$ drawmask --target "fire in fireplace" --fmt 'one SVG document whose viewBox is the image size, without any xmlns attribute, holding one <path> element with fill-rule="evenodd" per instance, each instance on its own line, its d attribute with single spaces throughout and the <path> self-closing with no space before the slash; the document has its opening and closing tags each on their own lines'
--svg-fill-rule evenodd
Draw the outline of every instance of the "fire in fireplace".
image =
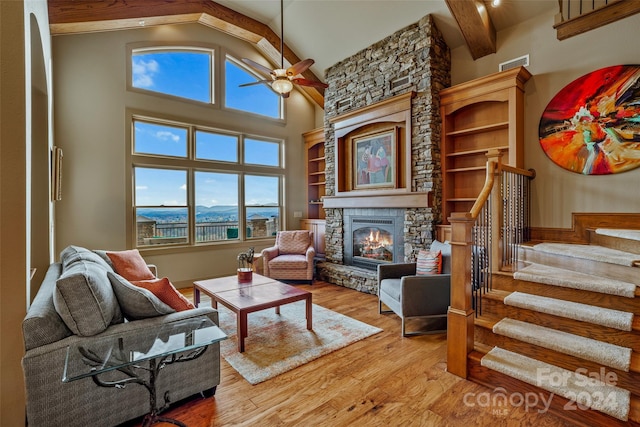
<svg viewBox="0 0 640 427">
<path fill-rule="evenodd" d="M 363 257 L 370 260 L 374 260 L 384 262 L 393 262 L 393 235 L 387 231 L 376 227 L 363 227 L 353 232 L 353 239 L 354 257 Z"/>
<path fill-rule="evenodd" d="M 403 262 L 404 254 L 404 237 L 403 232 L 404 210 L 400 209 L 345 209 L 344 218 L 345 233 L 344 238 L 344 260 L 346 265 L 352 265 L 369 269 L 376 269 L 378 264 Z"/>
</svg>

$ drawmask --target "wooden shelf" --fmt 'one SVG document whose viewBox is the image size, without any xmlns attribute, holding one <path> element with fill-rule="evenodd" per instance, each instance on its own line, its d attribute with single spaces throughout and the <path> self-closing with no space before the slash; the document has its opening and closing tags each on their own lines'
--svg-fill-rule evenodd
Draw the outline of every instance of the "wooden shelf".
<svg viewBox="0 0 640 427">
<path fill-rule="evenodd" d="M 323 157 L 312 158 L 308 159 L 308 162 L 320 162 L 325 160 L 325 159 L 324 155 Z"/>
<path fill-rule="evenodd" d="M 325 172 L 324 171 L 321 171 L 317 172 L 311 172 L 307 174 L 310 176 L 324 176 L 325 174 Z"/>
<path fill-rule="evenodd" d="M 446 173 L 451 173 L 466 172 L 482 170 L 482 171 L 486 170 L 486 166 L 476 166 L 476 167 L 456 168 L 451 168 L 446 170 Z"/>
<path fill-rule="evenodd" d="M 475 201 L 476 197 L 457 197 L 479 194 L 484 184 L 487 155 L 489 151 L 499 150 L 502 154 L 502 164 L 523 168 L 524 114 L 524 85 L 531 75 L 525 68 L 519 67 L 444 89 L 440 92 L 442 125 L 441 153 L 442 185 L 442 225 L 448 225 L 447 220 L 453 212 L 468 212 Z"/>
<path fill-rule="evenodd" d="M 327 183 L 324 181 L 320 182 L 309 182 L 308 185 L 311 186 L 323 186 Z"/>
<path fill-rule="evenodd" d="M 491 131 L 504 129 L 508 129 L 509 125 L 509 122 L 498 122 L 500 123 L 495 123 L 487 125 L 464 129 L 453 131 L 446 133 L 447 136 L 452 136 L 471 135 Z"/>
<path fill-rule="evenodd" d="M 480 148 L 478 149 L 452 152 L 446 154 L 446 157 L 465 156 L 475 155 L 480 154 L 486 154 L 489 150 L 485 148 Z M 493 149 L 507 150 L 509 149 L 509 145 L 500 145 L 502 146 L 497 146 L 491 148 Z"/>
</svg>

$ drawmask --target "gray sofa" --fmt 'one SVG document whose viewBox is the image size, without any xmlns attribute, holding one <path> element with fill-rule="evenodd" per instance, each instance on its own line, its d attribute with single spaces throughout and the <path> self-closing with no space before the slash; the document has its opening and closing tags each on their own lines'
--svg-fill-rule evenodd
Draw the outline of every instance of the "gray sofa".
<svg viewBox="0 0 640 427">
<path fill-rule="evenodd" d="M 79 247 L 69 247 L 61 253 L 61 261 L 50 265 L 42 284 L 22 324 L 25 352 L 22 362 L 27 400 L 27 422 L 30 427 L 47 426 L 114 426 L 146 414 L 150 411 L 149 394 L 143 386 L 131 383 L 122 388 L 98 387 L 90 377 L 66 383 L 62 382 L 67 347 L 72 343 L 83 342 L 90 346 L 91 340 L 108 335 L 133 338 L 141 342 L 154 341 L 155 335 L 150 337 L 149 328 L 189 318 L 208 317 L 218 325 L 218 312 L 210 307 L 198 308 L 177 312 L 146 294 L 134 296 L 131 289 L 122 286 L 123 279 L 115 273 L 105 256 Z M 162 406 L 165 401 L 175 402 L 198 393 L 213 394 L 220 381 L 220 349 L 217 343 L 210 346 L 200 359 L 169 365 L 161 371 L 157 379 L 158 406 Z M 144 304 L 139 305 L 142 296 Z"/>
</svg>

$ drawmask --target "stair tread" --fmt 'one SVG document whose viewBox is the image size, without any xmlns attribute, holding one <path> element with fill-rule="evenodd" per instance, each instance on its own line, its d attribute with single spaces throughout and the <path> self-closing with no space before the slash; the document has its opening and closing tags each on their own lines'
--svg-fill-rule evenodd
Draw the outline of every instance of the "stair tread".
<svg viewBox="0 0 640 427">
<path fill-rule="evenodd" d="M 533 248 L 535 251 L 570 257 L 599 262 L 622 265 L 631 267 L 640 260 L 640 255 L 633 253 L 596 245 L 565 243 L 551 243 L 545 242 L 534 245 Z"/>
<path fill-rule="evenodd" d="M 633 313 L 574 302 L 516 291 L 504 297 L 504 304 L 519 308 L 527 309 L 535 311 L 594 324 L 626 331 L 631 331 L 633 325 L 634 317 Z"/>
<path fill-rule="evenodd" d="M 620 346 L 534 324 L 509 318 L 504 318 L 494 325 L 493 332 L 497 334 L 505 336 L 545 348 L 588 360 L 628 372 L 630 368 L 632 352 L 630 348 Z"/>
<path fill-rule="evenodd" d="M 481 365 L 566 398 L 624 421 L 628 420 L 631 397 L 629 391 L 590 377 L 574 372 L 497 347 L 495 347 L 481 359 Z"/>
<path fill-rule="evenodd" d="M 536 263 L 532 263 L 526 267 L 517 271 L 513 274 L 514 279 L 529 281 L 555 286 L 565 287 L 631 298 L 635 297 L 637 285 L 626 281 L 607 278 L 551 266 Z"/>
<path fill-rule="evenodd" d="M 594 231 L 597 234 L 629 240 L 638 241 L 640 242 L 640 230 L 630 229 L 616 229 L 602 228 L 598 228 Z"/>
</svg>

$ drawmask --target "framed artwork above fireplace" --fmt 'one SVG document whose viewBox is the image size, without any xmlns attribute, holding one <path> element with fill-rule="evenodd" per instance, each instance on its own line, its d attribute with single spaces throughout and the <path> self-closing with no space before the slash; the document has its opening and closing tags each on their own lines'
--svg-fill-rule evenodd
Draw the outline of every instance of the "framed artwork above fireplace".
<svg viewBox="0 0 640 427">
<path fill-rule="evenodd" d="M 393 126 L 391 128 L 370 134 L 351 138 L 352 159 L 353 165 L 352 170 L 354 174 L 352 178 L 355 189 L 395 188 L 396 184 L 396 174 L 398 169 L 397 160 L 397 127 Z"/>
</svg>

